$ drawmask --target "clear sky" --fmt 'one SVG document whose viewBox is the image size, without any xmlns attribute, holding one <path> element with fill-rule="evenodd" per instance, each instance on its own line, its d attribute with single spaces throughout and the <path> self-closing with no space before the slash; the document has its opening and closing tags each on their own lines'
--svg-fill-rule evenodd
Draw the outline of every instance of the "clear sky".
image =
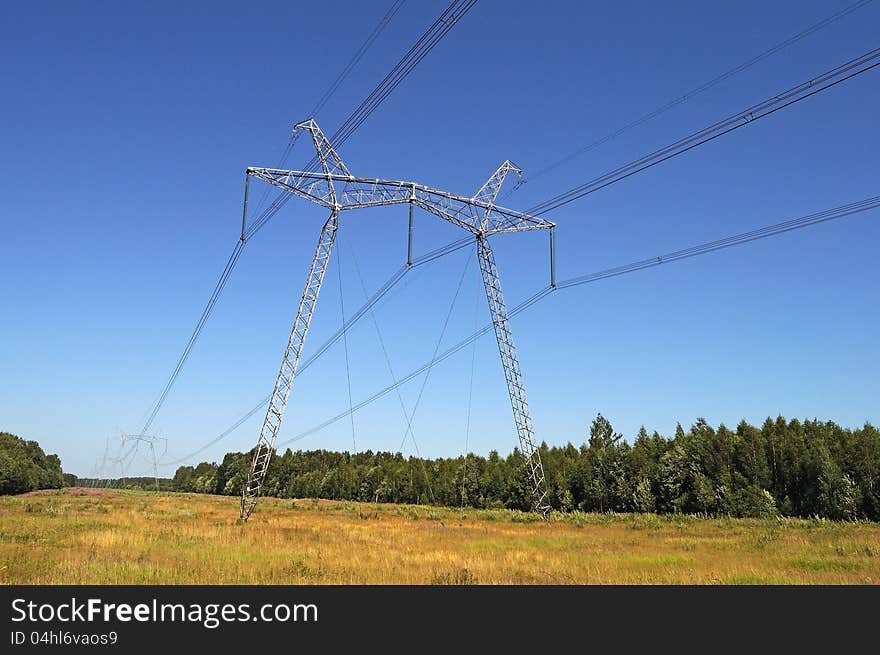
<svg viewBox="0 0 880 655">
<path fill-rule="evenodd" d="M 5 7 L 0 32 L 2 95 L 0 241 L 0 428 L 38 441 L 73 473 L 89 475 L 109 436 L 137 431 L 178 357 L 238 235 L 245 167 L 277 164 L 293 122 L 302 120 L 392 2 L 365 3 L 17 3 Z M 875 211 L 753 244 L 558 293 L 513 320 L 538 438 L 557 444 L 583 441 L 591 418 L 602 411 L 629 439 L 642 424 L 665 434 L 702 416 L 715 425 L 772 416 L 817 417 L 852 426 L 879 419 L 880 378 L 877 374 L 880 215 Z M 534 172 L 851 4 L 850 0 L 764 2 L 508 2 L 481 0 L 340 151 L 353 174 L 408 179 L 470 195 L 506 157 Z M 559 277 L 578 275 L 877 195 L 879 69 L 549 214 L 557 224 Z M 226 291 L 153 428 L 174 455 L 184 455 L 220 433 L 271 390 L 324 211 L 294 199 L 248 244 Z M 522 210 L 878 46 L 880 2 L 874 2 L 682 105 L 520 188 L 505 203 Z M 375 312 L 398 377 L 430 359 L 462 271 L 465 277 L 443 344 L 452 344 L 489 319 L 473 252 L 467 248 L 412 273 Z M 405 259 L 406 207 L 344 214 L 340 237 L 343 294 L 349 315 L 364 299 L 354 262 L 371 292 Z M 468 348 L 433 369 L 413 425 L 423 455 L 454 456 L 464 451 L 472 350 Z M 408 1 L 317 120 L 330 134 L 448 3 Z M 508 452 L 517 441 L 493 337 L 476 343 L 469 450 Z M 279 440 L 289 438 L 349 406 L 341 341 L 297 380 Z M 547 284 L 547 247 L 542 235 L 504 235 L 494 241 L 509 306 Z M 353 400 L 358 401 L 390 381 L 372 322 L 365 318 L 349 336 Z M 402 411 L 393 392 L 355 416 L 357 448 L 398 449 L 404 434 Z M 336 259 L 326 279 L 305 355 L 340 326 L 340 286 Z M 431 216 L 419 215 L 416 226 L 417 255 L 460 235 Z M 344 420 L 295 444 L 304 448 L 352 448 L 351 425 Z M 259 414 L 197 459 L 253 447 L 263 414 Z M 312 156 L 304 138 L 289 163 L 299 168 Z M 402 388 L 403 400 L 412 408 L 421 379 Z M 142 457 L 131 472 L 148 470 Z"/>
</svg>

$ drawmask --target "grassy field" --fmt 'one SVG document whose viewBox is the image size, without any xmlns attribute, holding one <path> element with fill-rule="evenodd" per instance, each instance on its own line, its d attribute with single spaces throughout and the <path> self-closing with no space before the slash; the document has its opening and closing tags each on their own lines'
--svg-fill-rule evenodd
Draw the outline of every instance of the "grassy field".
<svg viewBox="0 0 880 655">
<path fill-rule="evenodd" d="M 419 507 L 304 500 L 263 499 L 247 525 L 238 524 L 236 498 L 185 494 L 163 494 L 74 488 L 0 498 L 0 583 L 64 583 L 149 584 L 154 583 L 277 584 L 507 584 L 511 583 L 596 584 L 724 584 L 813 583 L 880 584 L 880 524 L 790 520 L 701 519 L 683 516 L 558 514 L 549 525 L 536 521 L 532 515 L 503 510 L 467 511 Z"/>
</svg>

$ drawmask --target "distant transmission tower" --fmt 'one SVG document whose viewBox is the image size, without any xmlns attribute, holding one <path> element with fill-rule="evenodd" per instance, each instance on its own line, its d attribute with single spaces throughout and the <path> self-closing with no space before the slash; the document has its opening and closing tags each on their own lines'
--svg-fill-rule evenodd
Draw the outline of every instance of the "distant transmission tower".
<svg viewBox="0 0 880 655">
<path fill-rule="evenodd" d="M 141 443 L 145 443 L 149 448 L 149 453 L 148 460 L 152 466 L 156 491 L 160 490 L 158 478 L 158 460 L 164 455 L 167 450 L 167 439 L 155 436 L 139 434 L 135 435 L 127 434 L 121 434 L 119 448 L 117 456 L 113 457 L 108 457 L 105 453 L 105 459 L 114 462 L 120 466 L 121 474 L 120 480 L 125 481 L 125 471 L 126 467 L 131 461 Z M 163 444 L 162 452 L 157 455 L 156 450 L 156 444 Z M 126 453 L 125 448 L 127 444 L 134 444 Z"/>
<path fill-rule="evenodd" d="M 110 438 L 108 437 L 105 444 L 105 450 L 100 462 L 96 462 L 94 469 L 94 475 L 87 485 L 90 487 L 95 487 L 104 486 L 104 479 L 106 466 L 109 454 L 110 442 Z"/>
<path fill-rule="evenodd" d="M 551 287 L 555 286 L 554 223 L 493 204 L 510 171 L 520 174 L 520 169 L 508 161 L 504 162 L 472 197 L 465 197 L 412 182 L 359 177 L 352 175 L 312 118 L 293 127 L 310 133 L 322 170 L 318 172 L 257 168 L 247 168 L 243 230 L 250 177 L 255 177 L 330 210 L 330 215 L 322 229 L 271 398 L 256 446 L 248 477 L 241 496 L 240 518 L 246 521 L 256 505 L 267 471 L 336 236 L 340 211 L 409 203 L 408 266 L 412 265 L 413 208 L 418 207 L 473 234 L 520 445 L 526 460 L 534 509 L 546 520 L 550 509 L 546 496 L 543 468 L 538 450 L 523 381 L 495 259 L 488 237 L 498 234 L 548 229 L 550 238 L 550 271 Z"/>
</svg>

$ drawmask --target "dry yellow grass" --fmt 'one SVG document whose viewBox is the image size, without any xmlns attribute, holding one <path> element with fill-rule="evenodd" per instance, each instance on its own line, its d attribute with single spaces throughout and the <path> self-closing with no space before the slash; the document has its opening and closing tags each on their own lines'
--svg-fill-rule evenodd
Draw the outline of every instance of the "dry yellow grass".
<svg viewBox="0 0 880 655">
<path fill-rule="evenodd" d="M 790 520 L 703 519 L 646 515 L 559 515 L 549 525 L 534 521 L 531 515 L 507 511 L 466 511 L 463 519 L 455 509 L 301 500 L 263 499 L 247 525 L 238 524 L 236 498 L 183 494 L 68 489 L 0 498 L 0 582 L 7 584 L 427 584 L 435 583 L 524 584 L 634 584 L 798 583 L 873 584 L 880 582 L 880 524 Z"/>
</svg>

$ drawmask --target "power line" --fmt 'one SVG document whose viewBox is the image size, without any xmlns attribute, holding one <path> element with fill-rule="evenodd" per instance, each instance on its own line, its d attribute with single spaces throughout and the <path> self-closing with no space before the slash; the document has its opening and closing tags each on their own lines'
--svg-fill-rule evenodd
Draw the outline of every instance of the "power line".
<svg viewBox="0 0 880 655">
<path fill-rule="evenodd" d="M 527 178 L 521 178 L 505 197 L 508 197 L 522 185 L 539 178 L 556 169 L 560 166 L 614 139 L 627 131 L 644 124 L 683 103 L 748 69 L 764 60 L 848 15 L 870 3 L 873 0 L 860 0 L 803 30 L 740 64 L 705 82 L 606 135 L 546 166 Z"/>
<path fill-rule="evenodd" d="M 403 5 L 406 0 L 395 0 L 390 9 L 385 13 L 366 39 L 356 51 L 328 88 L 315 104 L 307 115 L 312 118 L 316 117 L 333 96 L 354 69 L 360 62 L 385 28 Z M 277 167 L 283 169 L 294 147 L 300 132 L 294 130 Z M 257 213 L 261 210 L 272 187 L 266 186 L 256 207 Z"/>
<path fill-rule="evenodd" d="M 342 244 L 339 243 L 336 251 L 337 259 L 338 286 L 339 290 L 342 328 L 345 328 L 345 309 L 343 279 L 342 271 L 343 267 L 341 248 Z M 350 363 L 347 330 L 343 329 L 344 356 L 347 386 L 347 395 L 350 407 L 352 404 L 352 391 L 350 369 Z M 356 431 L 354 419 L 354 413 L 351 416 L 351 432 L 352 436 L 353 452 L 357 453 L 356 436 Z M 341 242 L 341 229 L 337 229 L 337 241 Z"/>
<path fill-rule="evenodd" d="M 753 241 L 777 235 L 870 210 L 880 206 L 880 196 L 879 196 L 831 209 L 713 241 L 700 244 L 654 257 L 593 273 L 564 280 L 558 283 L 557 288 L 562 289 L 589 283 L 656 266 L 744 244 Z"/>
<path fill-rule="evenodd" d="M 477 0 L 454 0 L 444 11 L 423 33 L 408 51 L 347 118 L 329 139 L 334 148 L 339 148 L 384 101 L 473 6 Z M 293 196 L 281 191 L 270 204 L 254 221 L 247 229 L 245 238 L 249 239 L 259 231 L 289 200 Z M 313 171 L 319 163 L 317 157 L 313 157 L 304 168 L 305 171 Z"/>
<path fill-rule="evenodd" d="M 140 434 L 146 434 L 164 403 L 170 391 L 180 374 L 220 296 L 241 254 L 244 244 L 244 240 L 239 240 L 234 247 L 207 303 L 186 345 L 159 396 L 152 407 Z"/>
<path fill-rule="evenodd" d="M 677 141 L 669 146 L 653 152 L 619 168 L 542 202 L 527 210 L 529 214 L 544 214 L 674 157 L 790 106 L 880 66 L 880 47 L 805 82 Z"/>
<path fill-rule="evenodd" d="M 477 0 L 454 0 L 441 15 L 410 49 L 405 56 L 367 97 L 355 111 L 330 138 L 330 142 L 337 148 L 341 146 L 423 59 L 446 35 L 473 6 Z M 313 158 L 313 166 L 317 163 L 317 159 Z"/>
<path fill-rule="evenodd" d="M 474 340 L 472 347 L 470 367 L 470 374 L 468 387 L 466 416 L 465 425 L 465 432 L 464 457 L 462 467 L 461 501 L 460 520 L 464 519 L 464 508 L 467 497 L 466 487 L 467 471 L 467 464 L 469 453 L 469 437 L 470 433 L 473 393 L 473 388 L 476 357 L 476 350 L 477 340 Z M 478 294 L 476 294 L 474 300 L 474 327 L 478 326 L 478 316 L 477 312 L 478 302 Z"/>
<path fill-rule="evenodd" d="M 394 16 L 404 4 L 405 0 L 396 0 L 385 14 L 364 42 L 358 49 L 345 67 L 317 102 L 307 116 L 309 118 L 315 118 L 329 101 L 344 81 L 361 60 Z"/>
<path fill-rule="evenodd" d="M 472 253 L 467 259 L 463 270 L 460 277 L 448 311 L 433 351 L 432 359 L 436 357 L 445 335 L 458 298 L 463 284 L 472 258 Z M 424 392 L 432 370 L 432 366 L 429 366 L 423 379 L 412 410 L 407 418 L 407 423 L 403 439 L 402 438 L 400 449 L 402 452 L 407 436 L 411 436 L 414 445 L 417 453 L 420 457 L 418 446 L 416 442 L 412 426 L 412 422 L 420 404 Z"/>
</svg>

